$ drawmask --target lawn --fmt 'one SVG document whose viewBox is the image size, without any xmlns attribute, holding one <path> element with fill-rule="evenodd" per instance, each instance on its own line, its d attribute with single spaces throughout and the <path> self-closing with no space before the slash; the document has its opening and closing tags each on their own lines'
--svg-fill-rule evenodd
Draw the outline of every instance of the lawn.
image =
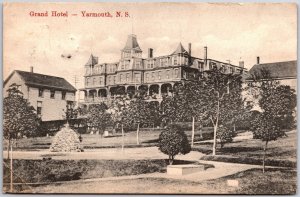
<svg viewBox="0 0 300 197">
<path fill-rule="evenodd" d="M 35 187 L 23 192 L 46 193 L 136 193 L 159 194 L 157 193 L 166 194 L 242 194 L 296 194 L 296 177 L 297 173 L 294 171 L 288 171 L 277 169 L 268 170 L 263 175 L 261 169 L 253 169 L 247 171 L 241 172 L 230 176 L 217 179 L 199 182 L 161 178 L 144 178 L 121 180 L 110 180 L 79 183 L 54 184 Z M 239 181 L 239 187 L 233 187 L 227 186 L 227 179 L 233 179 Z"/>
<path fill-rule="evenodd" d="M 66 181 L 81 180 L 97 178 L 101 178 L 125 176 L 136 175 L 158 172 L 162 172 L 165 173 L 169 161 L 165 159 L 147 160 L 76 160 L 52 160 L 44 159 L 42 160 L 13 160 L 13 170 L 14 168 L 13 182 L 16 184 L 14 190 L 20 192 L 27 188 L 26 185 L 31 184 L 37 185 L 42 184 L 48 184 L 61 181 Z M 10 181 L 10 160 L 4 160 L 3 179 L 4 187 L 4 191 L 7 191 Z M 175 160 L 173 164 L 199 164 L 198 162 L 179 160 Z M 203 164 L 206 169 L 214 167 L 213 165 L 207 164 Z"/>
<path fill-rule="evenodd" d="M 122 137 L 120 133 L 117 133 L 115 136 L 101 137 L 97 134 L 82 134 L 82 144 L 84 149 L 105 148 L 120 147 L 122 144 Z M 50 146 L 53 139 L 53 135 L 48 137 L 43 137 L 27 138 L 19 139 L 16 144 L 14 150 L 29 150 L 48 149 Z M 160 132 L 161 133 L 162 129 L 141 128 L 139 136 L 141 146 L 145 147 L 148 146 L 156 146 Z M 124 142 L 126 147 L 136 147 L 137 142 L 136 141 L 136 131 L 132 131 L 125 133 Z M 212 128 L 208 127 L 203 129 L 203 135 L 204 139 L 208 139 L 212 137 Z M 191 130 L 186 130 L 186 135 L 187 133 L 189 140 L 191 137 Z M 7 148 L 7 141 L 4 141 L 3 146 L 5 151 Z M 199 140 L 199 131 L 195 131 L 197 132 L 195 140 Z"/>
<path fill-rule="evenodd" d="M 258 139 L 243 139 L 241 140 L 234 140 L 234 142 L 226 144 L 221 150 L 218 145 L 217 155 L 228 156 L 240 157 L 247 158 L 262 159 L 263 155 L 263 147 L 264 143 Z M 295 131 L 287 132 L 287 137 L 280 138 L 276 141 L 269 142 L 266 157 L 279 160 L 285 160 L 293 162 L 296 162 L 297 138 L 297 134 Z M 202 152 L 206 154 L 211 154 L 212 150 L 212 142 L 202 142 L 197 144 L 193 149 Z"/>
</svg>

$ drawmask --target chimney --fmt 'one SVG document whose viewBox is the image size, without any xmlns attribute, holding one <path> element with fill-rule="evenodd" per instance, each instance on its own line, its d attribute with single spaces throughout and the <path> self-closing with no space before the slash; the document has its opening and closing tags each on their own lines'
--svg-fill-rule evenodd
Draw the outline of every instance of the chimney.
<svg viewBox="0 0 300 197">
<path fill-rule="evenodd" d="M 206 67 L 207 64 L 207 46 L 205 46 L 204 49 L 204 63 Z"/>
<path fill-rule="evenodd" d="M 30 67 L 30 72 L 33 73 L 33 66 Z"/>
<path fill-rule="evenodd" d="M 260 64 L 260 58 L 261 57 L 257 56 L 257 64 Z"/>
<path fill-rule="evenodd" d="M 153 58 L 153 50 L 154 49 L 150 48 L 148 50 L 148 58 Z"/>
<path fill-rule="evenodd" d="M 191 43 L 189 43 L 188 46 L 188 52 L 191 57 Z"/>
<path fill-rule="evenodd" d="M 239 67 L 244 68 L 244 61 L 239 61 Z"/>
</svg>

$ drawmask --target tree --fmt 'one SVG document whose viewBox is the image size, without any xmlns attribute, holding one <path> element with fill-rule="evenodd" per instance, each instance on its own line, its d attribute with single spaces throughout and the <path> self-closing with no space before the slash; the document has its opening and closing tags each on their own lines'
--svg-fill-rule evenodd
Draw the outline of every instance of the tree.
<svg viewBox="0 0 300 197">
<path fill-rule="evenodd" d="M 145 108 L 148 123 L 153 125 L 153 127 L 161 122 L 161 118 L 160 113 L 158 101 L 157 103 L 155 102 L 146 102 L 146 107 L 145 105 L 146 110 Z"/>
<path fill-rule="evenodd" d="M 123 121 L 127 123 L 128 124 L 136 124 L 137 126 L 136 135 L 137 145 L 139 145 L 140 144 L 139 139 L 140 124 L 146 123 L 148 122 L 147 117 L 147 112 L 146 107 L 147 103 L 146 102 L 142 96 L 138 97 L 137 97 L 131 100 L 128 106 L 125 110 L 124 112 L 124 116 Z"/>
<path fill-rule="evenodd" d="M 24 136 L 31 137 L 36 135 L 36 131 L 39 125 L 40 120 L 34 108 L 30 104 L 27 99 L 23 98 L 23 93 L 18 90 L 19 85 L 15 84 L 11 84 L 7 90 L 8 96 L 4 98 L 3 105 L 3 137 L 8 140 L 8 146 L 7 150 L 8 155 L 7 158 L 9 159 L 10 150 L 13 151 L 13 145 L 12 141 Z M 11 183 L 10 188 L 13 193 L 13 169 L 12 156 L 10 159 L 10 171 Z"/>
<path fill-rule="evenodd" d="M 111 118 L 110 113 L 106 112 L 108 108 L 106 104 L 102 103 L 99 104 L 94 104 L 90 105 L 88 110 L 87 119 L 88 123 L 92 125 L 90 126 L 97 128 L 102 138 L 104 132 L 106 128 L 111 122 Z"/>
<path fill-rule="evenodd" d="M 12 140 L 15 139 L 21 138 L 24 136 L 30 137 L 34 136 L 37 132 L 36 132 L 39 125 L 40 120 L 34 108 L 30 104 L 27 99 L 23 98 L 23 93 L 17 89 L 19 86 L 15 84 L 12 84 L 7 91 L 9 95 L 4 99 L 3 104 L 3 134 L 4 138 L 8 140 L 8 159 L 9 157 L 9 147 L 12 146 Z"/>
<path fill-rule="evenodd" d="M 188 81 L 187 81 L 182 85 L 179 86 L 178 90 L 178 94 L 175 94 L 175 97 L 181 97 L 181 99 L 176 100 L 182 102 L 176 105 L 180 106 L 177 109 L 177 114 L 179 109 L 180 113 L 184 117 L 181 117 L 182 121 L 188 120 L 192 120 L 192 133 L 191 146 L 195 145 L 194 144 L 195 130 L 195 121 L 200 121 L 201 124 L 200 129 L 200 138 L 202 135 L 202 131 L 201 133 L 202 126 L 205 121 L 206 113 L 206 103 L 208 98 L 206 98 L 206 94 L 204 94 L 205 89 L 204 88 L 204 84 L 205 80 L 204 78 L 200 78 L 200 80 Z"/>
<path fill-rule="evenodd" d="M 112 122 L 113 124 L 113 130 L 115 130 L 118 125 L 121 124 L 122 142 L 122 150 L 124 150 L 124 125 L 126 125 L 126 122 L 124 121 L 126 116 L 126 112 L 125 114 L 126 109 L 130 103 L 130 100 L 125 96 L 117 98 L 116 98 L 113 100 L 112 101 L 107 112 L 110 113 Z"/>
<path fill-rule="evenodd" d="M 263 167 L 263 172 L 265 172 L 265 162 L 267 147 L 269 141 L 275 141 L 279 138 L 285 135 L 283 124 L 287 119 L 285 118 L 293 119 L 293 114 L 295 110 L 296 104 L 296 98 L 295 91 L 288 86 L 284 85 L 280 85 L 278 81 L 272 78 L 269 70 L 265 69 L 262 69 L 252 74 L 251 81 L 248 85 L 249 87 L 257 90 L 255 95 L 258 100 L 259 107 L 261 108 L 261 112 L 257 115 L 253 121 L 251 121 L 251 130 L 253 133 L 253 139 L 260 139 L 264 142 Z"/>
<path fill-rule="evenodd" d="M 184 155 L 190 152 L 191 151 L 191 147 L 188 141 L 186 134 L 182 131 L 180 127 L 175 125 L 170 125 L 166 128 L 168 129 L 163 130 L 159 136 L 159 150 L 165 154 L 169 155 L 169 164 L 172 165 L 174 160 L 175 156 L 179 154 L 179 153 Z"/>
<path fill-rule="evenodd" d="M 203 95 L 205 93 L 206 103 L 206 109 L 207 117 L 211 122 L 214 128 L 213 150 L 212 155 L 216 155 L 217 135 L 219 125 L 223 124 L 227 121 L 233 118 L 237 113 L 241 113 L 240 109 L 242 108 L 243 102 L 241 92 L 242 94 L 242 78 L 240 74 L 224 74 L 221 69 L 215 67 L 210 71 L 206 72 Z"/>
<path fill-rule="evenodd" d="M 226 143 L 229 143 L 233 141 L 233 139 L 235 136 L 236 135 L 234 131 L 231 130 L 226 127 L 221 125 L 218 130 L 217 135 L 217 139 L 221 140 L 220 141 L 221 149 L 223 148 Z"/>
<path fill-rule="evenodd" d="M 262 113 L 256 117 L 251 123 L 252 126 L 251 129 L 253 133 L 253 138 L 256 139 L 260 139 L 264 142 L 263 165 L 263 174 L 265 171 L 265 162 L 267 146 L 269 141 L 275 141 L 279 138 L 284 136 L 285 132 L 281 129 L 279 120 L 271 114 L 266 113 Z"/>
</svg>

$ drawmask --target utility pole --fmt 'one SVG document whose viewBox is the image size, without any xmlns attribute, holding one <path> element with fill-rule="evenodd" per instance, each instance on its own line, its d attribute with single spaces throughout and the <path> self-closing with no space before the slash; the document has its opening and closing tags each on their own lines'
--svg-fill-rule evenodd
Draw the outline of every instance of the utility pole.
<svg viewBox="0 0 300 197">
<path fill-rule="evenodd" d="M 76 75 L 73 76 L 73 77 L 75 88 L 77 89 L 77 85 L 79 82 L 79 77 Z M 80 97 L 79 99 L 80 94 L 78 90 L 77 90 L 76 95 L 77 93 L 77 108 L 79 104 L 79 101 Z"/>
</svg>

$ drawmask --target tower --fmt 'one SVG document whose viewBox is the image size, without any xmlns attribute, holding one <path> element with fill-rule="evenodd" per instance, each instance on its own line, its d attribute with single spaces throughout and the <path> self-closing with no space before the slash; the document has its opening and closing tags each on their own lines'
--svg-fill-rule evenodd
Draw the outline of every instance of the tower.
<svg viewBox="0 0 300 197">
<path fill-rule="evenodd" d="M 142 57 L 142 51 L 137 41 L 137 39 L 136 35 L 132 34 L 128 36 L 127 41 L 125 46 L 121 51 L 121 59 L 127 58 L 138 57 Z"/>
</svg>

